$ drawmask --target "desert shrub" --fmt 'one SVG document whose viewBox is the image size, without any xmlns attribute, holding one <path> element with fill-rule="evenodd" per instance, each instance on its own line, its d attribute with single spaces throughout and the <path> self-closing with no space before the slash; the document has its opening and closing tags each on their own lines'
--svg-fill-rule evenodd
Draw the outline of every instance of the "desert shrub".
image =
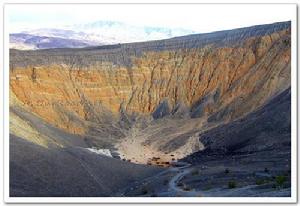
<svg viewBox="0 0 300 206">
<path fill-rule="evenodd" d="M 211 188 L 212 190 L 212 186 L 210 185 L 206 185 L 203 190 L 206 191 L 210 190 Z"/>
<path fill-rule="evenodd" d="M 149 191 L 147 187 L 143 187 L 141 190 L 141 194 L 144 195 L 148 194 L 149 192 Z"/>
<path fill-rule="evenodd" d="M 276 183 L 280 186 L 283 185 L 286 181 L 287 180 L 286 176 L 280 175 L 278 177 L 277 175 L 275 179 Z"/>
<path fill-rule="evenodd" d="M 229 181 L 228 184 L 228 188 L 231 189 L 236 188 L 236 182 L 234 181 Z"/>
<path fill-rule="evenodd" d="M 194 169 L 191 173 L 191 175 L 195 176 L 198 175 L 199 175 L 199 171 L 196 169 Z"/>
<path fill-rule="evenodd" d="M 288 39 L 284 39 L 283 42 L 286 46 L 289 46 L 290 44 L 290 40 Z"/>
<path fill-rule="evenodd" d="M 257 179 L 256 181 L 256 185 L 261 185 L 267 183 L 268 181 L 264 179 Z"/>
<path fill-rule="evenodd" d="M 192 190 L 191 189 L 191 188 L 185 185 L 183 188 L 183 190 L 188 191 Z"/>
</svg>

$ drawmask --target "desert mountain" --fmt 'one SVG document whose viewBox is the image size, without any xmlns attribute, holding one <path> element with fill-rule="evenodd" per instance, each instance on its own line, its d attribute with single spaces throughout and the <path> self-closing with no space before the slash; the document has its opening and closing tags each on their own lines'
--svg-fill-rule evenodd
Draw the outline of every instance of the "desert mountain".
<svg viewBox="0 0 300 206">
<path fill-rule="evenodd" d="M 135 42 L 154 40 L 163 39 L 195 33 L 194 31 L 185 29 L 175 28 L 152 27 L 148 26 L 135 26 L 121 22 L 111 21 L 99 21 L 95 22 L 83 24 L 68 25 L 57 28 L 51 28 L 29 29 L 16 33 L 10 34 L 10 48 L 19 49 L 36 49 L 59 48 L 78 48 L 88 46 L 97 46 L 102 45 Z"/>
</svg>

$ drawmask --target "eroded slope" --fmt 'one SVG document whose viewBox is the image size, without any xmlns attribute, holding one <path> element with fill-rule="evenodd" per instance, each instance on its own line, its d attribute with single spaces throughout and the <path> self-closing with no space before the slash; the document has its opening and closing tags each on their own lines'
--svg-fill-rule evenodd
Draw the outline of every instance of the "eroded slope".
<svg viewBox="0 0 300 206">
<path fill-rule="evenodd" d="M 290 21 L 227 31 L 181 37 L 167 40 L 79 49 L 62 49 L 31 51 L 21 51 L 11 50 L 10 89 L 11 109 L 11 132 L 16 135 L 28 135 L 15 129 L 20 125 L 30 131 L 35 129 L 33 124 L 28 124 L 29 119 L 14 112 L 23 110 L 38 118 L 50 125 L 66 133 L 77 135 L 83 139 L 85 145 L 111 148 L 116 147 L 124 157 L 131 160 L 135 157 L 139 163 L 146 163 L 150 159 L 157 156 L 164 156 L 164 161 L 181 158 L 204 147 L 196 140 L 199 133 L 222 124 L 230 122 L 242 117 L 255 110 L 286 89 L 290 87 Z M 132 148 L 144 147 L 148 154 L 140 160 Z M 46 142 L 39 143 L 48 145 L 52 140 L 46 135 Z M 31 131 L 33 139 L 37 133 Z M 20 118 L 27 121 L 20 124 Z M 36 138 L 31 142 L 37 142 Z"/>
</svg>

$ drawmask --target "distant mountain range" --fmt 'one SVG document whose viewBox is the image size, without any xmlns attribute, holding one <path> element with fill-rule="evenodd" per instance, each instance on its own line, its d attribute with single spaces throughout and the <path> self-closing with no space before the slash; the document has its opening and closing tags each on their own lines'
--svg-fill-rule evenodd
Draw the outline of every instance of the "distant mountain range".
<svg viewBox="0 0 300 206">
<path fill-rule="evenodd" d="M 177 28 L 152 27 L 146 26 L 136 26 L 120 22 L 110 21 L 98 21 L 93 23 L 69 25 L 59 28 L 44 28 L 24 31 L 10 34 L 10 48 L 21 49 L 35 49 L 58 48 L 77 48 L 89 46 L 94 46 L 111 44 L 135 42 L 163 39 L 195 33 L 195 31 L 185 29 Z"/>
<path fill-rule="evenodd" d="M 16 33 L 10 35 L 10 48 L 20 49 L 24 50 L 31 49 L 37 49 L 58 48 L 76 48 L 90 46 L 94 44 L 91 42 L 86 41 L 77 39 L 67 38 L 51 37 L 47 36 L 33 35 L 25 33 Z"/>
</svg>

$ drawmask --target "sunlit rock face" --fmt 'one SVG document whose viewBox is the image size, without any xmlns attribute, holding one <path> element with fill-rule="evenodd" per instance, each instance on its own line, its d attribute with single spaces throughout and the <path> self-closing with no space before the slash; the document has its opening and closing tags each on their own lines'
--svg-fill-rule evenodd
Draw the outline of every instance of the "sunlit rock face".
<svg viewBox="0 0 300 206">
<path fill-rule="evenodd" d="M 162 41 L 120 45 L 96 48 L 77 50 L 64 49 L 58 50 L 27 51 L 23 52 L 12 50 L 11 55 L 10 86 L 11 91 L 21 104 L 25 108 L 50 123 L 69 132 L 81 134 L 85 133 L 87 129 L 87 122 L 100 123 L 106 115 L 112 118 L 119 118 L 120 110 L 128 114 L 153 115 L 159 117 L 175 114 L 179 104 L 191 118 L 205 117 L 209 121 L 229 121 L 242 116 L 261 106 L 271 98 L 290 86 L 290 22 L 229 31 L 228 33 L 220 32 L 202 35 L 194 35 Z"/>
</svg>

